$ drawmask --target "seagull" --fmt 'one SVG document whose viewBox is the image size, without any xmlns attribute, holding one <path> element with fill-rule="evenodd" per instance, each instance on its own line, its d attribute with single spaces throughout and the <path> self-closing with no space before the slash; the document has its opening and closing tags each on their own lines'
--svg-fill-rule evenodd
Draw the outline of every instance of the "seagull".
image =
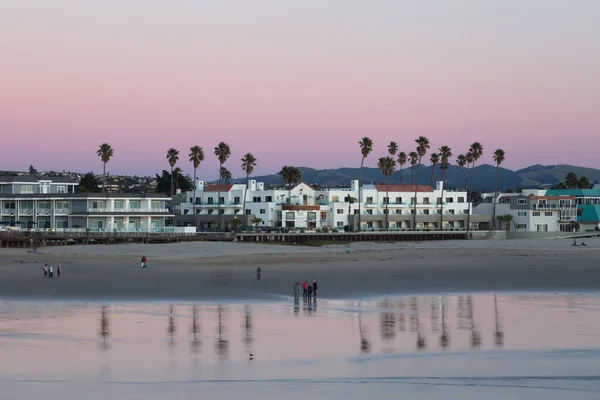
<svg viewBox="0 0 600 400">
<path fill-rule="evenodd" d="M 251 352 L 249 355 L 249 360 L 253 360 L 254 358 L 254 356 Z"/>
</svg>

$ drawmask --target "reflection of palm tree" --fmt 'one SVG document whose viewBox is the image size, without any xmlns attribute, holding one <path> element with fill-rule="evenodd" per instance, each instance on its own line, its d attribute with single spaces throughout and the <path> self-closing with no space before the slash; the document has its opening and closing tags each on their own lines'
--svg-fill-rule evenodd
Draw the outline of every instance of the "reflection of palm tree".
<svg viewBox="0 0 600 400">
<path fill-rule="evenodd" d="M 406 322 L 405 309 L 405 305 L 404 301 L 400 300 L 398 303 L 398 307 L 397 307 L 400 311 L 398 314 L 399 331 L 401 332 L 405 332 L 406 330 Z"/>
<path fill-rule="evenodd" d="M 432 332 L 437 332 L 439 329 L 438 322 L 439 316 L 438 312 L 439 308 L 439 303 L 438 305 L 439 297 L 435 296 L 431 298 L 430 306 L 431 304 L 431 328 Z"/>
<path fill-rule="evenodd" d="M 395 316 L 393 313 L 386 311 L 380 313 L 380 333 L 382 340 L 387 341 L 394 339 L 396 334 L 395 329 Z M 387 310 L 388 310 L 390 306 L 389 301 L 386 300 L 379 305 Z"/>
<path fill-rule="evenodd" d="M 170 338 L 169 344 L 173 345 L 175 342 L 174 337 L 176 332 L 176 328 L 174 316 L 174 307 L 171 305 L 169 309 L 168 329 L 167 330 L 168 333 Z"/>
<path fill-rule="evenodd" d="M 410 326 L 411 332 L 416 332 L 418 329 L 419 320 L 418 315 L 418 302 L 416 297 L 411 297 L 410 310 Z"/>
<path fill-rule="evenodd" d="M 252 331 L 253 327 L 252 320 L 251 308 L 250 305 L 246 305 L 245 307 L 244 324 L 245 331 L 244 342 L 248 349 L 249 348 L 250 348 L 253 342 Z"/>
<path fill-rule="evenodd" d="M 224 326 L 223 319 L 224 307 L 220 305 L 218 307 L 218 337 L 215 343 L 216 352 L 221 358 L 225 358 L 227 354 L 228 350 L 228 341 L 223 337 L 226 331 L 226 327 Z"/>
<path fill-rule="evenodd" d="M 444 295 L 442 298 L 441 305 L 441 325 L 442 333 L 440 337 L 440 344 L 444 349 L 448 347 L 450 344 L 450 339 L 446 323 L 446 309 L 445 304 L 446 300 Z"/>
<path fill-rule="evenodd" d="M 358 317 L 359 321 L 358 327 L 359 327 L 360 344 L 360 348 L 363 353 L 366 353 L 370 351 L 370 347 L 371 347 L 370 343 L 367 338 L 367 334 L 366 330 L 362 324 L 362 313 L 360 309 L 360 302 L 359 305 L 359 313 Z"/>
<path fill-rule="evenodd" d="M 495 343 L 496 347 L 502 347 L 504 344 L 504 333 L 501 326 L 499 317 L 497 300 L 497 296 L 495 295 L 494 294 L 494 298 L 495 320 Z"/>
<path fill-rule="evenodd" d="M 474 319 L 473 300 L 470 294 L 467 298 L 467 308 L 469 319 L 469 324 L 471 332 L 471 348 L 479 348 L 482 342 L 481 337 L 475 326 Z"/>
<path fill-rule="evenodd" d="M 110 344 L 108 342 L 108 338 L 110 335 L 110 323 L 107 311 L 107 307 L 103 306 L 101 309 L 100 327 L 99 334 L 102 340 L 100 346 L 103 351 L 110 349 Z"/>
<path fill-rule="evenodd" d="M 192 308 L 192 323 L 190 331 L 193 335 L 193 339 L 190 343 L 190 349 L 193 354 L 197 354 L 199 353 L 202 342 L 198 337 L 200 331 L 200 327 L 198 321 L 198 308 L 195 304 Z"/>
</svg>

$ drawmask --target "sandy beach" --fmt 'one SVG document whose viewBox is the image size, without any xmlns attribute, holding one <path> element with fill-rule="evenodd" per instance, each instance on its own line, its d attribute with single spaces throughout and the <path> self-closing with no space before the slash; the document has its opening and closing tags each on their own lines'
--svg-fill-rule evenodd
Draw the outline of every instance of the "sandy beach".
<svg viewBox="0 0 600 400">
<path fill-rule="evenodd" d="M 600 239 L 584 239 L 588 247 L 573 247 L 571 239 L 535 240 L 486 240 L 402 243 L 354 243 L 349 253 L 347 245 L 311 247 L 222 242 L 197 242 L 191 243 L 69 246 L 38 249 L 38 255 L 23 249 L 0 249 L 0 297 L 4 299 L 113 300 L 179 299 L 184 300 L 273 300 L 291 298 L 293 282 L 317 279 L 320 287 L 319 296 L 323 298 L 351 298 L 377 296 L 386 294 L 449 293 L 495 291 L 591 291 L 600 289 Z M 63 276 L 50 279 L 43 276 L 42 269 L 45 263 L 62 264 Z M 261 281 L 255 281 L 255 270 L 259 265 L 263 272 Z M 148 260 L 148 269 L 140 269 L 140 259 L 144 255 Z"/>
</svg>

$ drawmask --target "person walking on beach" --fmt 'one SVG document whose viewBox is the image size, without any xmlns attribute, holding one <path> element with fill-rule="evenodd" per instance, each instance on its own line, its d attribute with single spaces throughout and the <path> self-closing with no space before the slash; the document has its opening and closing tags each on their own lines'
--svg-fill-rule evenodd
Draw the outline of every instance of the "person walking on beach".
<svg viewBox="0 0 600 400">
<path fill-rule="evenodd" d="M 308 285 L 307 288 L 307 297 L 309 304 L 312 301 L 313 289 L 312 285 Z"/>
<path fill-rule="evenodd" d="M 61 273 L 61 264 L 58 264 L 57 271 L 57 277 L 60 277 Z"/>
<path fill-rule="evenodd" d="M 43 267 L 44 276 L 48 276 L 48 264 L 45 264 L 44 269 Z"/>
<path fill-rule="evenodd" d="M 260 280 L 261 278 L 261 269 L 259 266 L 256 271 L 256 280 Z"/>
<path fill-rule="evenodd" d="M 300 281 L 296 281 L 294 285 L 293 284 L 294 301 L 297 302 L 299 301 L 300 291 L 301 286 L 299 282 Z"/>
<path fill-rule="evenodd" d="M 147 266 L 146 267 L 146 262 L 147 260 L 145 256 L 142 256 L 141 261 L 141 268 L 146 268 Z"/>
<path fill-rule="evenodd" d="M 305 281 L 302 283 L 303 293 L 303 298 L 306 299 L 308 294 L 307 290 L 308 284 L 307 286 L 307 281 Z"/>
<path fill-rule="evenodd" d="M 313 290 L 314 297 L 316 301 L 317 293 L 318 285 L 316 281 L 317 280 L 313 280 L 312 286 Z"/>
<path fill-rule="evenodd" d="M 49 268 L 49 278 L 53 278 L 53 273 L 54 273 L 52 265 L 50 265 Z"/>
</svg>

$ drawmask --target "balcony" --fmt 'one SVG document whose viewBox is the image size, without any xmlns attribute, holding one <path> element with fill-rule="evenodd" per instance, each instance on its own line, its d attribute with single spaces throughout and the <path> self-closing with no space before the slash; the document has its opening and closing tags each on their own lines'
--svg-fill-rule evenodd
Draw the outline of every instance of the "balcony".
<svg viewBox="0 0 600 400">
<path fill-rule="evenodd" d="M 534 204 L 533 206 L 533 210 L 541 210 L 539 211 L 548 210 L 552 210 L 569 209 L 573 209 L 577 208 L 577 204 Z"/>
<path fill-rule="evenodd" d="M 54 212 L 55 215 L 65 215 L 69 214 L 69 209 L 57 208 L 59 209 L 55 209 Z"/>
<path fill-rule="evenodd" d="M 13 214 L 17 211 L 13 208 L 11 208 L 9 209 L 5 208 L 1 210 L 1 213 L 4 215 L 8 215 Z"/>
<path fill-rule="evenodd" d="M 86 212 L 93 213 L 150 213 L 169 213 L 169 210 L 165 208 L 88 208 Z"/>
<path fill-rule="evenodd" d="M 193 207 L 194 205 L 198 206 L 202 206 L 217 207 L 218 205 L 217 203 L 211 202 L 213 203 L 207 202 L 191 202 L 187 203 L 184 203 Z M 227 206 L 225 205 L 232 206 L 240 206 L 240 207 L 244 204 L 241 202 L 221 202 L 220 205 L 223 206 Z M 248 203 L 246 204 L 250 203 L 252 202 L 246 202 Z"/>
</svg>

